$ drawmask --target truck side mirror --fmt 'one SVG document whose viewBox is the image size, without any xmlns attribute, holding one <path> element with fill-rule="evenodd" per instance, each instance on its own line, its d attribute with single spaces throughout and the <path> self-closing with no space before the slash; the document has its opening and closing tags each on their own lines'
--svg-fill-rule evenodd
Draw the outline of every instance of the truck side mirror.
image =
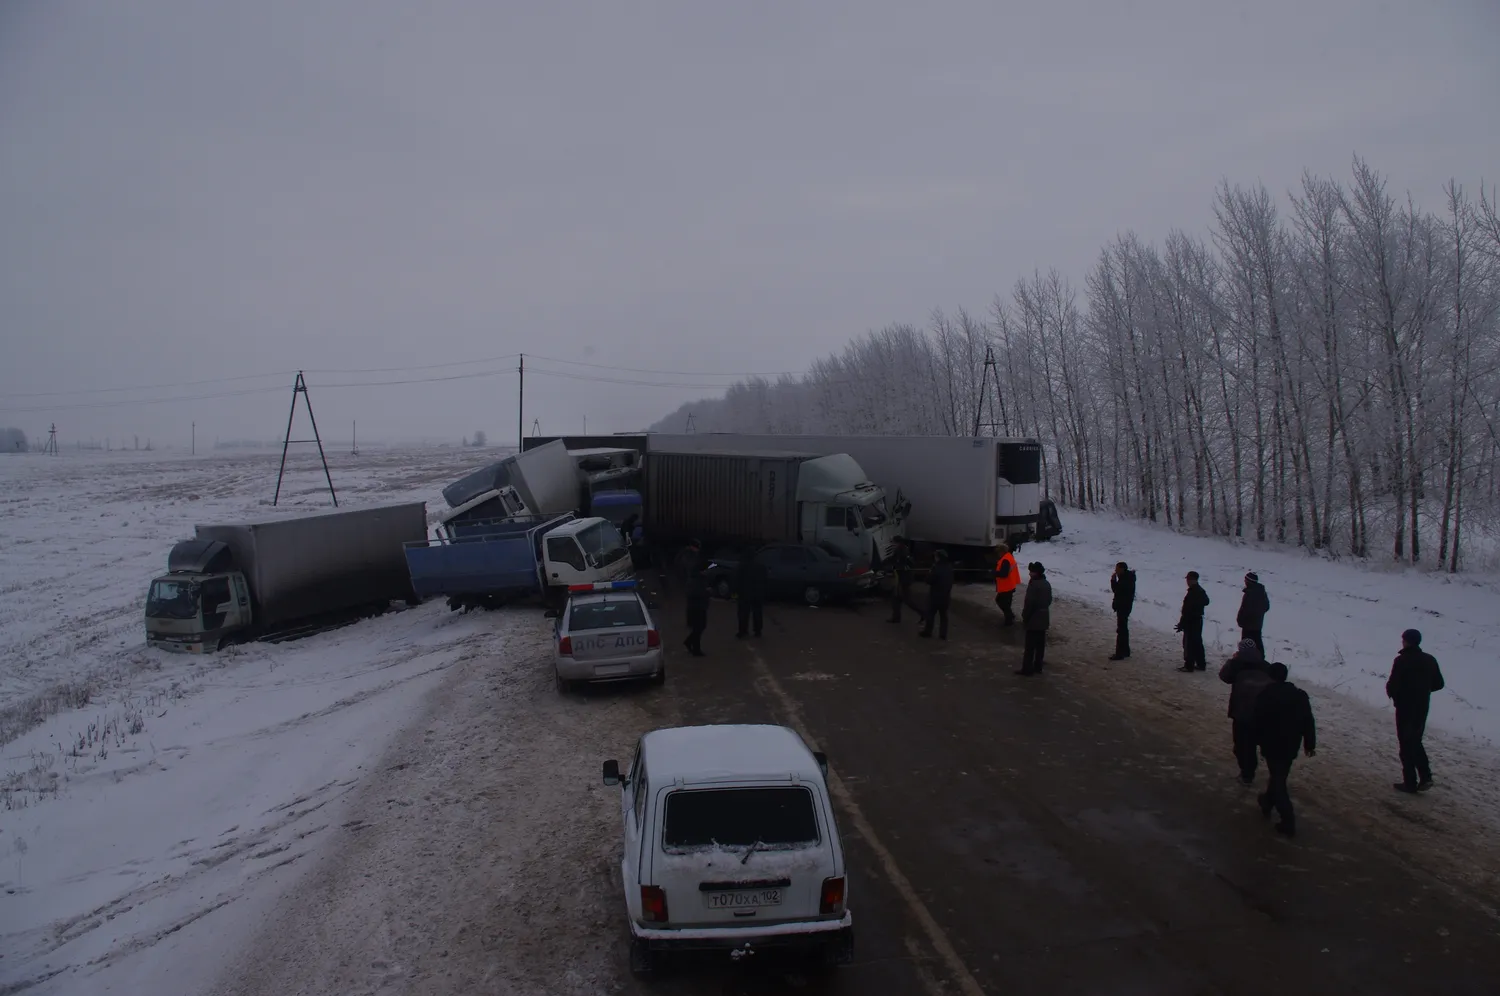
<svg viewBox="0 0 1500 996">
<path fill-rule="evenodd" d="M 603 783 L 608 786 L 614 786 L 623 784 L 617 760 L 610 759 L 603 762 L 602 771 Z"/>
<path fill-rule="evenodd" d="M 813 756 L 821 771 L 826 780 L 828 774 L 828 761 L 826 753 L 818 751 L 814 751 Z"/>
</svg>

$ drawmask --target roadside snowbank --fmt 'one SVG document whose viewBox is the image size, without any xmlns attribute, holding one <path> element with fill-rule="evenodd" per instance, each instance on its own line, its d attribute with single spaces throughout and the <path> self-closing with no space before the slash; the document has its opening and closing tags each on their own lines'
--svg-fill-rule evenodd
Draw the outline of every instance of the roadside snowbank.
<svg viewBox="0 0 1500 996">
<path fill-rule="evenodd" d="M 200 992 L 235 952 L 273 898 L 300 874 L 309 854 L 358 832 L 341 818 L 345 796 L 363 781 L 392 738 L 420 712 L 421 699 L 453 664 L 494 651 L 502 616 L 453 616 L 431 604 L 282 646 L 250 645 L 174 669 L 108 705 L 55 716 L 4 748 L 11 809 L 3 814 L 0 913 L 0 990 L 19 986 L 37 992 Z"/>
<path fill-rule="evenodd" d="M 1384 570 L 1355 562 L 1336 562 L 1302 552 L 1184 534 L 1112 515 L 1063 510 L 1064 534 L 1050 541 L 1025 547 L 1019 561 L 1043 561 L 1056 593 L 1109 608 L 1109 577 L 1117 561 L 1125 560 L 1138 574 L 1133 624 L 1171 631 L 1178 618 L 1187 570 L 1197 570 L 1211 599 L 1204 632 L 1211 665 L 1232 653 L 1241 633 L 1235 623 L 1245 571 L 1257 572 L 1273 603 L 1263 631 L 1268 657 L 1288 663 L 1294 680 L 1339 690 L 1371 705 L 1386 706 L 1384 683 L 1404 629 L 1412 626 L 1424 632 L 1424 648 L 1439 658 L 1448 688 L 1434 695 L 1430 725 L 1492 747 L 1500 743 L 1500 577 L 1448 575 L 1394 567 Z M 1101 660 L 1113 650 L 1107 643 L 1098 649 Z"/>
</svg>

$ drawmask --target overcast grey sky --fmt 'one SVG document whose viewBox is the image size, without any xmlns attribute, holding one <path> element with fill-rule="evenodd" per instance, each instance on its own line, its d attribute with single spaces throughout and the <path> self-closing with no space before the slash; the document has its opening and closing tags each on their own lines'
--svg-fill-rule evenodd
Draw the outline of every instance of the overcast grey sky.
<svg viewBox="0 0 1500 996">
<path fill-rule="evenodd" d="M 393 368 L 388 374 L 308 373 L 324 432 L 345 440 L 354 418 L 364 438 L 454 437 L 483 428 L 497 441 L 514 441 L 516 375 L 335 390 L 328 384 L 506 371 L 515 360 L 407 371 L 522 352 L 598 367 L 529 360 L 531 366 L 617 380 L 687 382 L 679 389 L 529 375 L 525 421 L 557 431 L 636 429 L 725 378 L 628 373 L 618 368 L 715 372 L 798 370 L 866 329 L 962 305 L 977 311 L 1032 268 L 1057 266 L 1078 283 L 1104 241 L 1129 228 L 1157 241 L 1172 227 L 1204 230 L 1220 178 L 1287 190 L 1306 168 L 1346 178 L 1353 152 L 1434 207 L 1445 179 L 1500 181 L 1500 5 L 1491 0 L 1078 2 L 624 3 L 3 0 L 0 20 L 0 421 L 37 433 L 55 418 L 62 439 L 135 435 L 183 445 L 193 418 L 200 437 L 278 438 L 286 416 L 290 376 L 131 392 L 38 397 L 41 392 L 170 384 L 282 371 Z M 77 404 L 270 388 L 276 392 L 83 410 Z"/>
</svg>

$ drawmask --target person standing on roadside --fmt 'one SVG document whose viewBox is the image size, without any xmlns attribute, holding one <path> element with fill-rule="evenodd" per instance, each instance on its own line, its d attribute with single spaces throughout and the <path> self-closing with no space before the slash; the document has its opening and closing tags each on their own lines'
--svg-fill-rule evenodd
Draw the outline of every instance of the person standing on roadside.
<svg viewBox="0 0 1500 996">
<path fill-rule="evenodd" d="M 1135 598 L 1136 586 L 1136 573 L 1128 568 L 1126 562 L 1118 562 L 1110 581 L 1112 596 L 1112 609 L 1117 618 L 1116 643 L 1114 654 L 1110 656 L 1110 660 L 1122 660 L 1130 658 L 1129 619 Z"/>
<path fill-rule="evenodd" d="M 1199 573 L 1190 570 L 1185 577 L 1187 589 L 1182 606 L 1180 618 L 1175 630 L 1182 634 L 1185 665 L 1180 670 L 1187 673 L 1206 670 L 1206 653 L 1202 635 L 1205 608 L 1210 604 L 1209 596 L 1199 584 Z"/>
<path fill-rule="evenodd" d="M 912 579 L 913 559 L 910 550 L 904 537 L 898 536 L 893 540 L 894 548 L 891 560 L 892 585 L 889 623 L 900 623 L 903 605 L 909 605 L 910 587 Z"/>
<path fill-rule="evenodd" d="M 1053 598 L 1050 583 L 1045 576 L 1045 568 L 1039 561 L 1028 564 L 1029 578 L 1023 603 L 1022 616 L 1025 638 L 1021 668 L 1014 673 L 1029 676 L 1041 673 L 1044 667 L 1045 649 L 1047 632 L 1050 626 L 1050 606 Z"/>
<path fill-rule="evenodd" d="M 685 581 L 686 622 L 689 632 L 683 644 L 694 658 L 705 656 L 701 646 L 701 640 L 707 624 L 710 601 L 710 594 L 707 580 L 700 565 L 695 563 Z"/>
<path fill-rule="evenodd" d="M 1253 641 L 1263 660 L 1265 654 L 1262 632 L 1264 618 L 1270 609 L 1269 598 L 1265 588 L 1259 581 L 1256 572 L 1249 572 L 1245 575 L 1242 601 L 1237 616 L 1237 623 L 1242 629 L 1242 639 Z"/>
<path fill-rule="evenodd" d="M 923 629 L 919 633 L 920 637 L 931 638 L 935 619 L 939 621 L 939 638 L 947 641 L 952 588 L 954 581 L 954 569 L 945 549 L 938 549 L 934 555 L 935 559 L 928 578 L 929 594 Z"/>
<path fill-rule="evenodd" d="M 685 592 L 690 589 L 693 576 L 701 570 L 701 542 L 692 538 L 685 547 L 679 551 L 673 559 L 668 573 L 663 575 L 663 580 L 668 582 L 668 588 L 672 584 L 681 585 Z"/>
<path fill-rule="evenodd" d="M 1232 721 L 1232 738 L 1234 754 L 1239 765 L 1241 782 L 1247 786 L 1253 784 L 1258 764 L 1256 734 L 1254 724 L 1254 707 L 1259 694 L 1272 682 L 1267 665 L 1253 641 L 1246 639 L 1241 641 L 1236 653 L 1222 666 L 1219 675 L 1220 680 L 1232 686 L 1227 713 Z"/>
<path fill-rule="evenodd" d="M 1397 791 L 1413 793 L 1431 788 L 1433 781 L 1428 757 L 1422 742 L 1429 710 L 1431 693 L 1444 689 L 1445 683 L 1436 658 L 1421 650 L 1422 635 L 1418 630 L 1408 629 L 1402 633 L 1402 648 L 1395 659 L 1386 686 L 1386 693 L 1395 706 L 1398 741 L 1403 780 L 1393 785 Z"/>
<path fill-rule="evenodd" d="M 1013 597 L 1020 582 L 1019 567 L 1008 544 L 1002 542 L 997 548 L 999 556 L 996 567 L 995 579 L 996 587 L 995 604 L 1004 614 L 1004 626 L 1014 625 Z"/>
<path fill-rule="evenodd" d="M 1308 758 L 1315 756 L 1317 735 L 1308 695 L 1287 680 L 1287 666 L 1278 662 L 1267 666 L 1272 681 L 1257 697 L 1254 712 L 1256 737 L 1268 767 L 1268 789 L 1257 798 L 1262 814 L 1268 817 L 1274 807 L 1279 815 L 1276 831 L 1288 837 L 1295 836 L 1295 817 L 1288 790 L 1289 771 L 1300 747 Z"/>
<path fill-rule="evenodd" d="M 735 638 L 742 639 L 750 635 L 753 622 L 753 636 L 758 637 L 762 634 L 764 601 L 767 582 L 767 570 L 764 564 L 756 555 L 756 551 L 747 547 L 741 551 L 736 570 L 736 584 L 738 628 Z"/>
</svg>

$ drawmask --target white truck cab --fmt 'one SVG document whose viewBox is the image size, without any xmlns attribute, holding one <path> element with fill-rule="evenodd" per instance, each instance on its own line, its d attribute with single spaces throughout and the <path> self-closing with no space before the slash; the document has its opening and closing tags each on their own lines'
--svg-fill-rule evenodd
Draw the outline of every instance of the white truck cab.
<svg viewBox="0 0 1500 996">
<path fill-rule="evenodd" d="M 764 948 L 799 948 L 819 956 L 825 966 L 847 962 L 852 954 L 852 918 L 848 909 L 845 858 L 826 784 L 826 757 L 812 752 L 793 730 L 775 725 L 713 725 L 655 730 L 641 738 L 627 773 L 614 760 L 603 763 L 604 784 L 619 787 L 624 842 L 621 871 L 632 941 L 631 968 L 638 974 L 652 973 L 663 951 L 719 948 L 738 960 Z"/>
</svg>

